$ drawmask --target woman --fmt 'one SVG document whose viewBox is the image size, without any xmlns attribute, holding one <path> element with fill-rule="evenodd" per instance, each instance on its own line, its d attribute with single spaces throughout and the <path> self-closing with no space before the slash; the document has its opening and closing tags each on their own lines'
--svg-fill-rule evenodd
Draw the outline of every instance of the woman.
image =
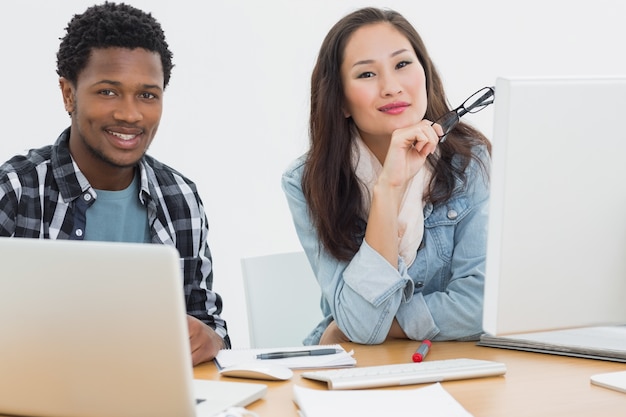
<svg viewBox="0 0 626 417">
<path fill-rule="evenodd" d="M 394 11 L 366 8 L 347 15 L 332 28 L 324 40 L 312 75 L 310 127 L 310 150 L 286 169 L 282 181 L 299 238 L 322 290 L 321 305 L 325 318 L 305 340 L 305 344 L 323 344 L 350 341 L 366 344 L 377 344 L 391 338 L 452 340 L 476 338 L 481 332 L 488 196 L 489 142 L 480 132 L 461 122 L 440 142 L 442 127 L 432 122 L 450 110 L 440 79 L 417 32 L 401 15 Z"/>
</svg>

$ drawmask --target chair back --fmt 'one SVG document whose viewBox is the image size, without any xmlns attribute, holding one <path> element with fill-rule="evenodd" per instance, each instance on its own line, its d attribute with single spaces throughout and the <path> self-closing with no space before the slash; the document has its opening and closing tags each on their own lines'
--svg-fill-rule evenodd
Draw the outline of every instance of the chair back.
<svg viewBox="0 0 626 417">
<path fill-rule="evenodd" d="M 290 252 L 254 257 L 242 258 L 241 263 L 248 314 L 250 347 L 255 348 L 299 346 L 308 334 L 323 319 L 320 307 L 320 289 L 304 252 Z"/>
</svg>

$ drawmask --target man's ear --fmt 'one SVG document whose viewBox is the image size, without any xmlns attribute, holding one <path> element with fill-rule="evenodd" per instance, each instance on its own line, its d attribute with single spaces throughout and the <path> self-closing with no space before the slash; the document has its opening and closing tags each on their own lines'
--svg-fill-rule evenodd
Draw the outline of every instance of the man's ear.
<svg viewBox="0 0 626 417">
<path fill-rule="evenodd" d="M 67 79 L 63 77 L 59 77 L 59 84 L 62 94 L 65 110 L 71 115 L 75 108 L 75 88 L 72 82 Z"/>
</svg>

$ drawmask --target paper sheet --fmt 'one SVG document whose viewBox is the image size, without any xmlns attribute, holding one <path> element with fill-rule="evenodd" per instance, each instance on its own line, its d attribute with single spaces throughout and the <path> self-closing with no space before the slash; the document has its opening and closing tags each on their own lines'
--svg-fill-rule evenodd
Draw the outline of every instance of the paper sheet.
<svg viewBox="0 0 626 417">
<path fill-rule="evenodd" d="M 294 402 L 298 405 L 301 417 L 342 417 L 349 416 L 370 417 L 393 416 L 446 417 L 471 417 L 470 413 L 465 410 L 438 382 L 425 387 L 414 389 L 388 390 L 356 390 L 336 391 L 316 390 L 294 385 Z"/>
</svg>

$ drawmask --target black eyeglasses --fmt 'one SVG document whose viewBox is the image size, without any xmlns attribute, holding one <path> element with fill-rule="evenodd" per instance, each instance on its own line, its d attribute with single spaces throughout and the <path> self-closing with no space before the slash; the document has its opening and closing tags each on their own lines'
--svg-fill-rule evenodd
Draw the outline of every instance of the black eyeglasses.
<svg viewBox="0 0 626 417">
<path fill-rule="evenodd" d="M 445 141 L 447 136 L 459 122 L 462 116 L 468 113 L 476 113 L 493 103 L 495 96 L 495 87 L 484 87 L 472 95 L 458 107 L 445 114 L 434 122 L 440 125 L 443 130 L 443 134 L 440 138 L 440 143 Z"/>
</svg>

